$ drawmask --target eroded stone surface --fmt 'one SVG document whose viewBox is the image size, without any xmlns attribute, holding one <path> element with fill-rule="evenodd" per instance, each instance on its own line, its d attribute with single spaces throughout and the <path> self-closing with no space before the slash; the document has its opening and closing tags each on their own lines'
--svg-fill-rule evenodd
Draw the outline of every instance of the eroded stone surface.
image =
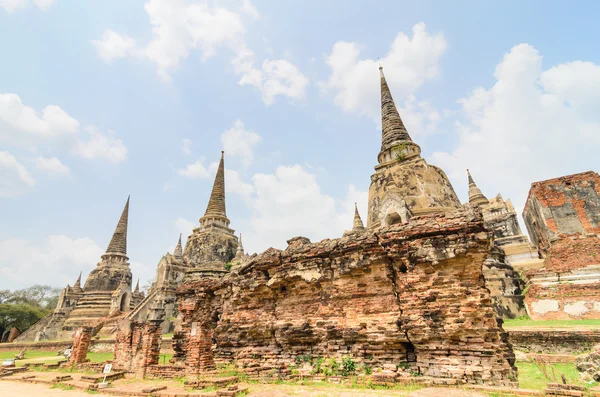
<svg viewBox="0 0 600 397">
<path fill-rule="evenodd" d="M 468 383 L 509 384 L 516 374 L 512 350 L 494 312 L 489 291 L 485 288 L 481 268 L 488 253 L 490 241 L 479 214 L 468 208 L 463 211 L 412 218 L 410 225 L 400 225 L 313 244 L 301 239 L 293 239 L 286 250 L 267 250 L 219 281 L 209 280 L 186 284 L 178 289 L 182 328 L 174 336 L 177 358 L 184 361 L 191 373 L 211 368 L 218 362 L 234 362 L 250 371 L 274 369 L 281 371 L 308 357 L 328 357 L 340 360 L 345 356 L 377 368 L 404 363 L 412 370 L 428 376 L 452 378 Z"/>
</svg>

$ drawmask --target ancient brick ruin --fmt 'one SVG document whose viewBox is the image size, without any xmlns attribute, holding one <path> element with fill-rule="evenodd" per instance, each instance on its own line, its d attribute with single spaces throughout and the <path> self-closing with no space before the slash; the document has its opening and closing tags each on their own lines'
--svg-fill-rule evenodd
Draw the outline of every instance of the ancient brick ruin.
<svg viewBox="0 0 600 397">
<path fill-rule="evenodd" d="M 565 319 L 600 318 L 600 236 L 600 176 L 592 171 L 533 183 L 524 209 L 523 216 L 532 240 L 538 247 L 540 255 L 545 258 L 541 268 L 528 271 L 527 276 L 532 284 L 527 293 L 526 302 L 531 317 L 535 319 Z"/>
<path fill-rule="evenodd" d="M 188 374 L 198 374 L 226 363 L 252 374 L 269 374 L 285 378 L 299 362 L 315 371 L 319 360 L 351 360 L 361 367 L 398 372 L 398 376 L 422 375 L 462 383 L 513 385 L 516 378 L 512 349 L 498 319 L 482 271 L 483 262 L 492 255 L 492 240 L 478 206 L 461 205 L 443 170 L 426 163 L 420 155 L 420 147 L 412 141 L 401 120 L 382 72 L 382 147 L 371 183 L 367 229 L 356 209 L 353 229 L 345 232 L 343 238 L 312 243 L 305 237 L 292 238 L 286 250 L 270 249 L 257 256 L 244 255 L 240 240 L 234 256 L 226 217 L 222 176 L 218 172 L 206 215 L 200 221 L 199 237 L 188 239 L 184 262 L 198 261 L 193 271 L 188 271 L 177 293 L 181 325 L 174 334 L 175 364 L 182 366 Z M 205 234 L 220 238 L 219 245 L 204 237 L 201 246 L 196 241 Z M 222 271 L 230 260 L 231 272 Z M 208 229 L 205 224 L 208 214 L 212 225 Z"/>
<path fill-rule="evenodd" d="M 414 218 L 409 225 L 395 225 L 378 230 L 312 244 L 305 238 L 293 238 L 285 251 L 271 249 L 251 259 L 238 269 L 219 280 L 206 280 L 183 285 L 179 290 L 182 327 L 175 335 L 179 352 L 178 359 L 185 363 L 189 374 L 214 367 L 215 363 L 236 362 L 239 367 L 250 372 L 277 370 L 285 373 L 299 357 L 352 358 L 362 365 L 378 368 L 402 366 L 406 371 L 434 377 L 450 378 L 467 383 L 510 384 L 516 377 L 513 354 L 505 333 L 499 324 L 481 274 L 481 265 L 489 252 L 489 238 L 479 213 L 469 209 L 443 214 L 435 214 Z"/>
<path fill-rule="evenodd" d="M 128 198 L 105 254 L 101 258 L 96 267 L 88 276 L 82 289 L 81 284 L 81 273 L 72 287 L 68 285 L 62 290 L 55 310 L 18 337 L 16 341 L 32 341 L 62 339 L 70 339 L 79 328 L 110 317 L 116 317 L 123 313 L 128 312 L 142 301 L 144 294 L 139 291 L 139 285 L 132 291 L 132 278 L 127 255 L 127 232 L 129 208 L 129 198 Z"/>
<path fill-rule="evenodd" d="M 129 199 L 106 252 L 81 288 L 81 278 L 63 290 L 56 311 L 23 334 L 22 340 L 71 336 L 75 332 L 73 363 L 83 362 L 91 339 L 89 325 L 102 320 L 105 331 L 116 335 L 114 368 L 145 376 L 200 375 L 225 363 L 251 375 L 286 378 L 300 367 L 315 375 L 324 362 L 352 361 L 362 372 L 369 370 L 387 378 L 425 376 L 450 384 L 480 384 L 514 386 L 517 378 L 514 355 L 500 317 L 518 317 L 528 312 L 535 318 L 592 318 L 600 314 L 599 282 L 600 178 L 593 172 L 533 184 L 524 215 L 534 246 L 521 231 L 514 207 L 499 194 L 488 200 L 469 175 L 469 203 L 461 204 L 445 172 L 422 159 L 420 146 L 412 140 L 401 119 L 381 68 L 382 144 L 371 180 L 366 228 L 356 207 L 352 227 L 342 237 L 313 243 L 304 237 L 291 238 L 285 251 L 272 248 L 258 255 L 247 256 L 226 215 L 224 154 L 220 160 L 205 213 L 183 247 L 181 237 L 173 254 L 167 252 L 157 264 L 156 279 L 146 296 L 133 288 L 126 249 Z M 162 333 L 173 332 L 174 365 L 157 367 Z M 525 283 L 516 271 L 526 271 L 531 284 L 524 300 Z"/>
</svg>

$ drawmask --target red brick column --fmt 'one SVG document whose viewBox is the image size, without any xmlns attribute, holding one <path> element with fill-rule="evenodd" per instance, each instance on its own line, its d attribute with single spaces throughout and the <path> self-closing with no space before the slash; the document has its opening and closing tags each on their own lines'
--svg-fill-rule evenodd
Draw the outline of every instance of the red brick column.
<svg viewBox="0 0 600 397">
<path fill-rule="evenodd" d="M 123 324 L 116 335 L 116 340 L 114 352 L 115 358 L 113 362 L 116 368 L 135 373 L 137 377 L 143 378 L 149 365 L 157 365 L 159 361 L 161 338 L 161 330 L 160 325 L 162 321 L 151 320 L 146 323 L 131 322 Z"/>
<path fill-rule="evenodd" d="M 145 376 L 148 366 L 153 365 L 157 365 L 159 362 L 161 339 L 161 320 L 156 321 L 151 320 L 143 326 L 141 337 L 141 347 L 135 358 L 134 365 L 136 366 L 135 371 L 136 375 L 141 378 Z"/>
<path fill-rule="evenodd" d="M 74 337 L 72 350 L 70 358 L 70 363 L 73 364 L 82 363 L 86 361 L 89 346 L 91 342 L 92 334 L 92 327 L 83 326 L 75 333 Z"/>
<path fill-rule="evenodd" d="M 192 335 L 190 335 L 187 343 L 186 356 L 186 365 L 188 374 L 197 374 L 203 371 L 215 369 L 215 365 L 212 350 L 212 344 L 213 330 L 198 323 L 195 327 L 192 324 Z M 193 334 L 195 329 L 195 336 Z"/>
</svg>

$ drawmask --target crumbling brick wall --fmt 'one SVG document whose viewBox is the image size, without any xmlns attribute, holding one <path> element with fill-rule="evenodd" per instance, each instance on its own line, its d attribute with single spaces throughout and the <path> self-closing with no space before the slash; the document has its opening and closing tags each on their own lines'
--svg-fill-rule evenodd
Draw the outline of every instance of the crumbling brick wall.
<svg viewBox="0 0 600 397">
<path fill-rule="evenodd" d="M 182 329 L 173 336 L 178 359 L 185 359 L 190 372 L 212 367 L 212 363 L 235 363 L 247 371 L 275 370 L 284 371 L 293 365 L 319 357 L 340 361 L 347 356 L 359 366 L 368 365 L 375 369 L 390 365 L 409 368 L 411 372 L 434 377 L 454 379 L 459 382 L 509 385 L 517 377 L 512 349 L 494 311 L 489 291 L 484 285 L 482 264 L 490 249 L 490 235 L 484 228 L 480 214 L 469 209 L 445 215 L 440 214 L 413 218 L 409 225 L 396 225 L 380 230 L 312 244 L 305 238 L 293 238 L 285 251 L 270 249 L 219 281 L 209 280 L 182 285 L 178 291 Z"/>
<path fill-rule="evenodd" d="M 144 377 L 148 367 L 159 363 L 161 339 L 161 329 L 160 325 L 163 320 L 151 320 L 145 323 L 124 320 L 120 325 L 115 337 L 114 358 L 113 364 L 115 368 L 135 373 L 139 377 Z"/>
<path fill-rule="evenodd" d="M 533 183 L 523 212 L 523 216 L 532 241 L 540 250 L 543 254 L 547 254 L 551 249 L 553 241 L 564 235 L 585 234 L 600 234 L 600 177 L 597 173 L 590 171 L 582 173 Z"/>
<path fill-rule="evenodd" d="M 73 345 L 69 362 L 72 364 L 76 364 L 85 362 L 87 357 L 88 350 L 91 342 L 93 327 L 84 326 L 78 329 L 75 333 L 73 339 Z"/>
<path fill-rule="evenodd" d="M 600 318 L 600 298 L 597 293 L 600 286 L 600 176 L 594 172 L 586 172 L 539 182 L 533 183 L 523 214 L 524 219 L 533 242 L 538 245 L 538 250 L 545 258 L 543 268 L 527 271 L 526 276 L 532 285 L 527 291 L 525 302 L 529 315 L 534 319 L 571 319 Z"/>
</svg>

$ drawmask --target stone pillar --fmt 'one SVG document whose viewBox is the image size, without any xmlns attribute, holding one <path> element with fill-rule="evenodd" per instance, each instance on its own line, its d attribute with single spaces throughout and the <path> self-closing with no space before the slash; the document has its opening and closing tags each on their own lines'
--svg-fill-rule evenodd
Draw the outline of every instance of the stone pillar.
<svg viewBox="0 0 600 397">
<path fill-rule="evenodd" d="M 134 361 L 136 377 L 141 378 L 145 377 L 148 366 L 153 365 L 157 365 L 159 362 L 161 339 L 161 326 L 162 320 L 149 320 L 144 326 L 141 333 L 141 348 L 135 357 Z"/>
<path fill-rule="evenodd" d="M 199 323 L 192 323 L 191 333 L 188 339 L 187 345 L 186 364 L 188 374 L 195 375 L 203 371 L 215 369 L 215 365 L 212 350 L 212 344 L 213 330 Z"/>
<path fill-rule="evenodd" d="M 120 324 L 115 336 L 116 342 L 114 348 L 114 356 L 113 364 L 116 369 L 132 372 L 133 358 L 140 347 L 142 338 L 142 333 L 138 323 L 127 321 Z"/>
<path fill-rule="evenodd" d="M 86 361 L 89 346 L 91 342 L 93 327 L 83 326 L 75 333 L 74 337 L 72 350 L 69 363 L 73 364 L 82 363 Z"/>
</svg>

